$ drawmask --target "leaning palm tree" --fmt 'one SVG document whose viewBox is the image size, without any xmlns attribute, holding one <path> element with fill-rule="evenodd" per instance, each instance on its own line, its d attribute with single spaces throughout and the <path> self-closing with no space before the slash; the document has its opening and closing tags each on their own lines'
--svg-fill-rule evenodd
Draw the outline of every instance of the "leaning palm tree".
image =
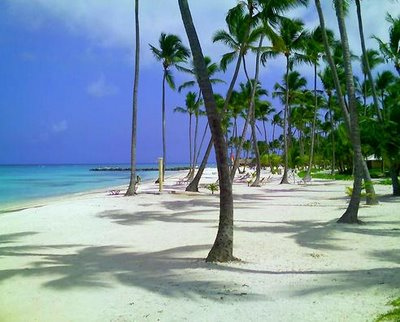
<svg viewBox="0 0 400 322">
<path fill-rule="evenodd" d="M 309 62 L 305 54 L 304 53 L 306 41 L 309 37 L 308 33 L 304 28 L 304 24 L 301 20 L 284 18 L 279 21 L 278 28 L 278 36 L 272 38 L 272 48 L 263 53 L 261 59 L 264 64 L 269 57 L 275 57 L 281 54 L 285 56 L 286 62 L 286 87 L 285 92 L 286 92 L 284 112 L 284 153 L 285 157 L 284 168 L 284 173 L 280 184 L 288 184 L 289 150 L 288 134 L 290 127 L 289 120 L 290 116 L 289 103 L 289 73 L 294 63 L 303 62 Z"/>
<path fill-rule="evenodd" d="M 131 196 L 136 194 L 137 181 L 136 170 L 136 152 L 137 130 L 137 100 L 138 92 L 139 76 L 140 44 L 139 5 L 139 0 L 135 0 L 135 63 L 134 78 L 133 93 L 132 116 L 132 125 L 131 148 L 131 165 L 130 180 L 128 188 L 124 196 Z"/>
<path fill-rule="evenodd" d="M 163 168 L 165 172 L 166 158 L 166 134 L 165 102 L 166 90 L 165 86 L 167 82 L 172 89 L 175 89 L 175 85 L 171 70 L 172 67 L 179 67 L 179 63 L 186 61 L 190 54 L 188 49 L 183 45 L 179 37 L 175 35 L 162 33 L 159 39 L 159 49 L 152 45 L 150 45 L 151 50 L 155 57 L 158 61 L 162 62 L 163 69 L 162 90 L 162 134 L 163 156 Z"/>
<path fill-rule="evenodd" d="M 232 185 L 229 174 L 229 167 L 227 157 L 227 148 L 222 129 L 221 118 L 217 110 L 212 88 L 207 72 L 200 44 L 193 22 L 187 0 L 178 0 L 182 18 L 192 51 L 198 77 L 199 85 L 202 92 L 215 149 L 219 179 L 220 195 L 220 212 L 218 232 L 213 246 L 207 257 L 206 261 L 219 262 L 230 261 L 234 259 L 233 252 L 233 206 Z"/>
<path fill-rule="evenodd" d="M 386 19 L 391 25 L 389 31 L 389 42 L 387 43 L 384 42 L 376 36 L 372 37 L 377 40 L 379 45 L 380 50 L 384 56 L 387 61 L 391 61 L 394 65 L 395 68 L 400 76 L 400 15 L 398 18 L 394 18 L 388 13 Z"/>
</svg>

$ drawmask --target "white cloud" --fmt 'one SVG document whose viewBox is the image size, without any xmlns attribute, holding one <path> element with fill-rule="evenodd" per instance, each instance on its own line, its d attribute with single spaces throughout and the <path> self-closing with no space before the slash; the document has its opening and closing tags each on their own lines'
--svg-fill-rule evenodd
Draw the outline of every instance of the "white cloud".
<svg viewBox="0 0 400 322">
<path fill-rule="evenodd" d="M 134 43 L 134 0 L 124 0 L 113 1 L 105 0 L 57 0 L 7 0 L 12 14 L 31 30 L 38 31 L 42 28 L 48 28 L 55 23 L 61 23 L 69 33 L 86 36 L 93 44 L 104 47 L 119 48 L 132 52 Z M 148 43 L 157 44 L 158 39 L 161 32 L 178 34 L 187 43 L 181 19 L 177 1 L 173 0 L 143 0 L 140 5 L 141 42 L 142 50 L 142 64 L 147 65 L 154 64 L 154 60 L 148 49 Z M 224 27 L 224 18 L 226 11 L 237 1 L 225 0 L 212 1 L 208 0 L 197 1 L 190 1 L 194 17 L 199 27 L 198 31 L 203 43 L 205 52 L 209 54 L 219 53 L 212 44 L 211 39 L 213 33 L 219 28 Z"/>
<path fill-rule="evenodd" d="M 93 44 L 98 46 L 125 49 L 129 55 L 133 59 L 132 53 L 134 41 L 134 1 L 130 0 L 111 1 L 107 0 L 28 0 L 7 0 L 9 10 L 18 19 L 29 28 L 40 31 L 41 28 L 48 28 L 55 23 L 61 23 L 71 34 L 84 35 Z M 179 11 L 177 0 L 141 0 L 140 5 L 140 21 L 141 27 L 142 65 L 149 66 L 155 62 L 148 48 L 148 43 L 157 44 L 158 39 L 161 32 L 176 33 L 187 43 Z M 228 9 L 236 4 L 237 0 L 194 0 L 189 1 L 202 44 L 204 52 L 217 60 L 226 49 L 221 45 L 212 44 L 211 37 L 216 30 L 225 27 L 224 17 Z M 373 34 L 387 40 L 388 23 L 384 19 L 387 11 L 396 16 L 400 14 L 400 7 L 396 1 L 380 0 L 363 0 L 362 2 L 365 30 L 368 47 L 377 47 L 376 42 L 369 37 Z M 358 29 L 354 1 L 352 1 L 347 19 L 349 38 L 354 47 L 353 52 L 360 53 L 359 46 Z M 310 1 L 309 7 L 293 10 L 290 15 L 304 20 L 308 26 L 314 27 L 319 23 L 314 3 Z M 328 27 L 337 31 L 337 23 L 333 8 L 332 1 L 322 1 Z"/>
<path fill-rule="evenodd" d="M 118 92 L 118 88 L 114 85 L 106 82 L 105 76 L 104 75 L 100 75 L 98 79 L 91 83 L 87 86 L 87 92 L 88 94 L 99 98 L 116 94 Z"/>
<path fill-rule="evenodd" d="M 61 120 L 61 121 L 53 123 L 51 126 L 51 128 L 52 132 L 57 133 L 65 132 L 68 128 L 68 124 L 66 120 Z"/>
</svg>

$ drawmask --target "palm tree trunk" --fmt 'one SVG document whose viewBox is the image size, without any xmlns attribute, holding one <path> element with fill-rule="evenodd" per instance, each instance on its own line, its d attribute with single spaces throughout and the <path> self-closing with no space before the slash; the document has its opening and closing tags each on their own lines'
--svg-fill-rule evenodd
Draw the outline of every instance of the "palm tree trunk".
<svg viewBox="0 0 400 322">
<path fill-rule="evenodd" d="M 280 184 L 289 184 L 288 177 L 289 157 L 288 138 L 289 132 L 288 125 L 288 121 L 289 99 L 289 56 L 286 56 L 286 77 L 285 75 L 286 81 L 285 97 L 284 118 L 284 124 L 283 128 L 284 134 L 284 171 Z"/>
<path fill-rule="evenodd" d="M 260 186 L 261 166 L 260 152 L 258 147 L 257 140 L 255 121 L 255 96 L 258 84 L 260 64 L 260 58 L 262 45 L 264 37 L 265 36 L 261 35 L 257 52 L 255 77 L 253 87 L 252 99 L 251 110 L 252 108 L 251 115 L 251 120 L 250 118 L 253 140 L 253 147 L 255 155 L 256 163 L 256 176 L 254 181 L 251 186 L 256 187 Z"/>
<path fill-rule="evenodd" d="M 254 83 L 252 84 L 248 74 L 244 56 L 243 58 L 243 62 L 245 73 L 252 90 L 250 99 L 249 108 L 245 122 L 242 134 L 236 154 L 237 156 L 240 155 L 244 142 L 249 122 L 251 126 L 253 140 L 253 147 L 256 159 L 256 177 L 252 185 L 253 186 L 259 186 L 261 170 L 260 155 L 257 143 L 257 140 L 255 124 L 255 96 L 257 89 L 259 74 L 259 70 L 261 50 L 264 37 L 263 34 L 260 39 L 256 57 L 256 66 Z M 234 164 L 230 174 L 232 182 L 239 165 L 240 158 L 235 158 Z"/>
<path fill-rule="evenodd" d="M 162 84 L 162 135 L 163 163 L 163 173 L 165 173 L 166 157 L 166 122 L 165 103 L 165 97 L 166 92 L 165 85 L 167 72 L 165 69 L 164 72 Z"/>
<path fill-rule="evenodd" d="M 135 63 L 134 76 L 133 93 L 132 116 L 131 151 L 131 165 L 130 180 L 128 188 L 124 196 L 131 196 L 136 194 L 137 181 L 136 168 L 136 153 L 137 131 L 137 102 L 139 78 L 140 48 L 140 40 L 139 17 L 139 0 L 135 0 Z"/>
<path fill-rule="evenodd" d="M 189 146 L 190 154 L 189 152 L 190 159 L 190 163 L 189 161 L 190 167 L 190 171 L 188 177 L 189 178 L 191 177 L 194 170 L 193 168 L 193 164 L 192 141 L 192 115 L 193 114 L 189 113 Z"/>
<path fill-rule="evenodd" d="M 242 130 L 242 134 L 236 149 L 235 153 L 236 155 L 230 174 L 231 182 L 234 179 L 236 172 L 239 167 L 240 159 L 240 154 L 246 137 L 248 126 L 250 122 L 251 112 L 252 107 L 250 106 L 255 103 L 253 101 L 251 97 L 250 100 L 249 105 L 244 125 Z M 249 81 L 249 77 L 247 71 L 245 59 L 244 55 L 242 58 L 243 60 L 243 64 L 245 73 L 247 78 L 251 85 L 251 81 Z M 254 90 L 252 87 L 252 95 L 253 97 L 253 92 Z"/>
<path fill-rule="evenodd" d="M 207 131 L 208 127 L 208 122 L 207 122 L 203 133 L 202 138 L 200 142 L 200 143 L 195 159 L 195 163 L 197 166 L 198 162 L 198 161 L 201 151 L 204 141 Z"/>
<path fill-rule="evenodd" d="M 195 67 L 198 74 L 198 79 L 199 85 L 202 91 L 216 154 L 220 193 L 220 212 L 218 232 L 213 246 L 208 255 L 206 260 L 213 262 L 224 262 L 234 260 L 233 253 L 233 207 L 232 184 L 229 175 L 229 167 L 227 155 L 227 145 L 224 139 L 221 118 L 218 112 L 211 85 L 204 60 L 204 58 L 191 15 L 187 0 L 178 0 L 182 18 L 189 41 L 192 52 Z"/>
<path fill-rule="evenodd" d="M 350 137 L 352 144 L 354 155 L 354 177 L 353 190 L 349 204 L 347 209 L 340 219 L 337 221 L 340 223 L 359 223 L 358 216 L 358 212 L 360 200 L 361 188 L 363 173 L 363 160 L 361 150 L 361 145 L 358 118 L 358 113 L 356 103 L 354 79 L 351 63 L 351 58 L 345 23 L 344 16 L 343 0 L 334 0 L 337 19 L 339 28 L 343 54 L 343 63 L 345 71 L 346 85 L 349 100 L 350 122 Z"/>
<path fill-rule="evenodd" d="M 264 141 L 267 146 L 268 146 L 268 140 L 266 127 L 265 120 L 262 120 L 264 135 Z"/>
<path fill-rule="evenodd" d="M 318 107 L 317 86 L 317 64 L 314 64 L 314 111 L 312 127 L 311 134 L 311 141 L 310 154 L 308 167 L 306 176 L 304 177 L 307 179 L 311 179 L 311 171 L 312 167 L 314 150 L 315 140 L 315 132 L 316 122 Z"/>
<path fill-rule="evenodd" d="M 213 141 L 211 137 L 205 153 L 201 163 L 197 172 L 195 176 L 188 186 L 186 187 L 185 191 L 195 192 L 199 192 L 198 188 L 200 180 L 205 169 L 208 161 L 209 156 L 211 152 L 213 145 Z"/>
<path fill-rule="evenodd" d="M 197 163 L 197 160 L 195 156 L 197 155 L 197 143 L 198 129 L 199 117 L 198 113 L 195 117 L 195 125 L 194 142 L 193 159 L 193 165 L 192 169 L 193 169 L 190 180 L 192 180 L 194 176 Z"/>
<path fill-rule="evenodd" d="M 400 167 L 396 167 L 392 161 L 391 162 L 389 171 L 390 173 L 392 183 L 393 195 L 396 196 L 400 196 L 400 188 L 399 179 L 398 179 Z"/>
<path fill-rule="evenodd" d="M 331 95 L 329 95 L 328 98 L 328 104 L 329 116 L 331 124 L 331 135 L 332 153 L 331 174 L 332 175 L 336 174 L 335 173 L 335 169 L 336 165 L 335 164 L 336 162 L 335 147 L 334 124 L 332 112 L 331 107 Z"/>
<path fill-rule="evenodd" d="M 352 135 L 352 129 L 351 118 L 349 114 L 349 110 L 343 94 L 341 89 L 341 85 L 339 79 L 337 71 L 330 49 L 326 32 L 325 23 L 323 14 L 320 2 L 320 0 L 315 0 L 315 2 L 319 18 L 327 60 L 329 65 L 331 69 L 339 105 L 341 108 L 345 123 L 348 134 L 351 139 Z M 368 188 L 369 192 L 368 191 L 369 198 L 367 199 L 367 203 L 370 202 L 374 204 L 378 202 L 376 196 L 373 184 L 369 175 L 370 174 L 363 170 L 365 184 Z M 365 163 L 365 160 L 361 157 L 361 162 Z M 365 165 L 360 166 L 365 169 Z M 357 126 L 358 129 L 358 123 Z"/>
<path fill-rule="evenodd" d="M 358 22 L 360 39 L 361 43 L 362 51 L 364 59 L 364 62 L 369 81 L 371 85 L 372 94 L 375 107 L 378 118 L 378 120 L 382 121 L 382 117 L 381 112 L 379 106 L 379 102 L 374 81 L 372 75 L 367 55 L 367 51 L 366 49 L 364 35 L 362 17 L 360 0 L 355 0 L 357 11 Z"/>
</svg>

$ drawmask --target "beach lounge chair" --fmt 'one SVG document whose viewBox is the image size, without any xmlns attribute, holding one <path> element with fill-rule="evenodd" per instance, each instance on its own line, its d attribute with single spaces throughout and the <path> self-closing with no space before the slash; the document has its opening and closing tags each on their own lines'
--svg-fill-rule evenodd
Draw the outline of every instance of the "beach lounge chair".
<svg viewBox="0 0 400 322">
<path fill-rule="evenodd" d="M 260 183 L 262 185 L 266 184 L 272 181 L 271 174 L 270 176 L 261 178 Z"/>
<path fill-rule="evenodd" d="M 109 194 L 112 195 L 119 195 L 120 194 L 120 190 L 114 189 L 112 190 L 110 190 Z"/>
<path fill-rule="evenodd" d="M 306 185 L 306 184 L 311 182 L 311 177 L 304 177 L 304 178 L 298 181 L 298 184 Z"/>
</svg>

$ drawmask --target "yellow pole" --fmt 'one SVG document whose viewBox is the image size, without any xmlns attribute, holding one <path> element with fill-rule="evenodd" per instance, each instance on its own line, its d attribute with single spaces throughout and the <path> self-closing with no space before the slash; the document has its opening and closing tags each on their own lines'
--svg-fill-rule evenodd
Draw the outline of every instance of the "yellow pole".
<svg viewBox="0 0 400 322">
<path fill-rule="evenodd" d="M 163 183 L 164 179 L 163 172 L 163 158 L 161 157 L 159 158 L 158 159 L 159 176 L 159 192 L 162 192 L 163 188 Z"/>
</svg>

